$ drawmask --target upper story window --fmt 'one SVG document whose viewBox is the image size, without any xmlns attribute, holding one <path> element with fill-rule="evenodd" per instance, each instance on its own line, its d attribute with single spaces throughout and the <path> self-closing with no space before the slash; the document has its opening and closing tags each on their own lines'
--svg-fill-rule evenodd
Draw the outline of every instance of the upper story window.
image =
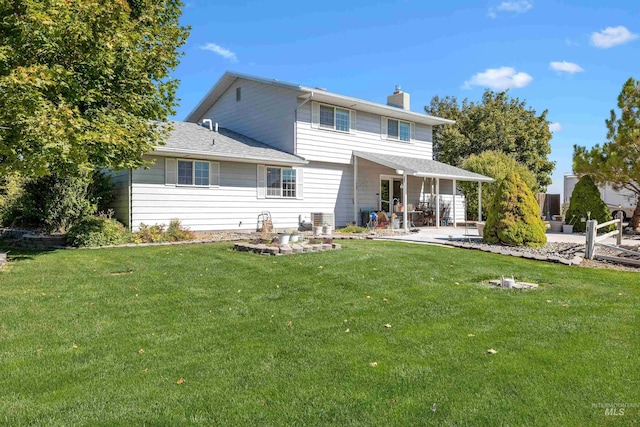
<svg viewBox="0 0 640 427">
<path fill-rule="evenodd" d="M 237 87 L 239 88 L 236 88 L 236 100 L 237 102 L 241 101 L 241 87 Z"/>
<path fill-rule="evenodd" d="M 210 166 L 209 162 L 201 161 L 178 160 L 178 185 L 209 186 Z"/>
<path fill-rule="evenodd" d="M 388 119 L 388 139 L 397 139 L 403 141 L 410 141 L 411 127 L 410 123 L 397 120 L 393 119 Z"/>
<path fill-rule="evenodd" d="M 355 111 L 343 108 L 312 102 L 312 127 L 343 132 L 355 132 Z"/>
<path fill-rule="evenodd" d="M 350 128 L 350 114 L 349 110 L 324 105 L 320 105 L 320 127 L 338 130 L 338 131 L 349 132 Z"/>
<path fill-rule="evenodd" d="M 399 141 L 410 142 L 413 136 L 414 130 L 414 126 L 412 123 L 390 118 L 382 117 L 381 120 L 382 133 L 381 136 L 384 139 L 398 140 Z"/>
<path fill-rule="evenodd" d="M 296 170 L 291 168 L 267 167 L 266 170 L 267 175 L 266 180 L 266 193 L 267 197 L 271 197 L 296 198 Z"/>
</svg>

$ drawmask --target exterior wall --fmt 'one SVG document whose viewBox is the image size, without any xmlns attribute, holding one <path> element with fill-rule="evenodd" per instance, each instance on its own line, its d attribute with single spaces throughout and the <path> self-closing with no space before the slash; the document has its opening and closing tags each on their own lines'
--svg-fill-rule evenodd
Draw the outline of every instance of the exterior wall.
<svg viewBox="0 0 640 427">
<path fill-rule="evenodd" d="M 150 169 L 140 169 L 133 171 L 132 199 L 133 212 L 132 225 L 133 231 L 139 229 L 141 222 L 148 225 L 159 224 L 167 224 L 173 219 L 180 219 L 183 225 L 194 231 L 235 230 L 256 231 L 258 216 L 264 211 L 270 211 L 275 229 L 297 229 L 301 218 L 309 222 L 312 212 L 327 213 L 335 213 L 336 226 L 343 226 L 352 219 L 352 183 L 353 175 L 349 166 L 322 164 L 311 164 L 303 168 L 302 180 L 303 199 L 257 198 L 257 165 L 248 163 L 220 162 L 220 186 L 215 188 L 165 185 L 163 158 L 157 158 L 155 163 Z"/>
<path fill-rule="evenodd" d="M 111 181 L 114 185 L 114 200 L 108 208 L 113 209 L 115 218 L 126 226 L 129 226 L 130 213 L 129 208 L 130 193 L 129 176 L 129 170 L 125 170 L 121 171 L 114 171 L 107 173 L 110 177 Z"/>
<path fill-rule="evenodd" d="M 260 141 L 287 152 L 294 154 L 294 135 L 295 109 L 298 104 L 297 93 L 293 90 L 248 80 L 238 79 L 205 114 L 200 120 L 208 118 L 221 127 L 227 128 Z M 241 101 L 236 101 L 236 88 L 241 88 Z"/>
<path fill-rule="evenodd" d="M 311 102 L 308 102 L 297 110 L 296 133 L 296 154 L 310 161 L 332 162 L 344 164 L 351 163 L 352 151 L 363 151 L 394 155 L 408 156 L 419 158 L 432 159 L 432 130 L 430 126 L 415 124 L 415 139 L 410 142 L 381 139 L 381 116 L 360 111 L 356 111 L 356 133 L 348 133 L 323 129 L 313 128 L 311 124 Z"/>
</svg>

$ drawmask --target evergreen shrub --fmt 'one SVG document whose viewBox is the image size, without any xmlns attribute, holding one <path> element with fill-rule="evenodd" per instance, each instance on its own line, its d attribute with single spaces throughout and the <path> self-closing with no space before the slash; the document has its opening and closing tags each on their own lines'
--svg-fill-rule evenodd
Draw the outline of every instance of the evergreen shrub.
<svg viewBox="0 0 640 427">
<path fill-rule="evenodd" d="M 545 225 L 539 215 L 539 206 L 532 192 L 516 172 L 509 172 L 498 187 L 489 212 L 483 235 L 483 240 L 488 243 L 501 244 L 512 246 L 527 246 L 540 247 L 546 245 Z"/>
<path fill-rule="evenodd" d="M 581 218 L 594 219 L 601 223 L 609 221 L 612 219 L 611 213 L 607 205 L 601 198 L 600 191 L 591 178 L 585 174 L 577 183 L 571 195 L 569 208 L 566 213 L 566 224 L 573 223 L 575 232 L 582 232 L 586 231 L 586 221 L 582 223 Z M 599 230 L 600 232 L 612 231 L 615 227 L 612 225 Z"/>
</svg>

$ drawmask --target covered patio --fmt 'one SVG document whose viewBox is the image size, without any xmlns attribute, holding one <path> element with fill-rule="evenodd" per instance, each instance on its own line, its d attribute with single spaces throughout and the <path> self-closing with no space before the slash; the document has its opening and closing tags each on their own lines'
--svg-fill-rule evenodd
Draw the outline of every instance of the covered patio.
<svg viewBox="0 0 640 427">
<path fill-rule="evenodd" d="M 455 229 L 458 222 L 463 222 L 466 216 L 464 198 L 457 190 L 457 184 L 461 181 L 477 182 L 479 201 L 478 212 L 480 217 L 481 208 L 482 182 L 493 182 L 491 178 L 433 160 L 367 152 L 353 151 L 353 172 L 354 198 L 353 221 L 360 224 L 368 211 L 380 211 L 391 216 L 395 214 L 399 217 L 401 226 L 406 232 L 411 227 L 415 215 L 431 211 L 433 225 L 437 228 L 450 220 Z M 442 208 L 449 206 L 449 210 Z"/>
</svg>

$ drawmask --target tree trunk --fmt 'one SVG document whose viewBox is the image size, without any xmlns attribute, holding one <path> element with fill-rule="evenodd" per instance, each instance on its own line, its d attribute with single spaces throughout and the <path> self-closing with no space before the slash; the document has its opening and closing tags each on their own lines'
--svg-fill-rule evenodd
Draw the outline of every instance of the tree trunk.
<svg viewBox="0 0 640 427">
<path fill-rule="evenodd" d="M 640 198 L 639 198 L 634 212 L 631 221 L 631 225 L 634 231 L 636 232 L 640 232 Z"/>
</svg>

